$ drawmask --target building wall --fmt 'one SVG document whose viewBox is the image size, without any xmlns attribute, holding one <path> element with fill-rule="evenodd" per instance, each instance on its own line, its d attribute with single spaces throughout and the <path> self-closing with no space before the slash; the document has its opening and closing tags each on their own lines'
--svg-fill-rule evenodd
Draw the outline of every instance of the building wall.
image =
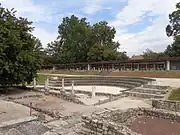
<svg viewBox="0 0 180 135">
<path fill-rule="evenodd" d="M 180 70 L 180 61 L 171 61 L 170 64 L 171 62 L 170 66 L 171 70 Z"/>
</svg>

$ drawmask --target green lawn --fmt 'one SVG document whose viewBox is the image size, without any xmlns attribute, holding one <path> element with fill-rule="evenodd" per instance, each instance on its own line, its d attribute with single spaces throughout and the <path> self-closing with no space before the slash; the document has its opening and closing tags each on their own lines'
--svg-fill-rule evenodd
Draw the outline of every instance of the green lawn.
<svg viewBox="0 0 180 135">
<path fill-rule="evenodd" d="M 168 99 L 171 100 L 179 100 L 180 102 L 180 88 L 173 90 L 170 95 Z"/>
<path fill-rule="evenodd" d="M 116 72 L 112 72 L 108 75 L 113 76 L 129 76 L 142 77 L 146 77 L 161 78 L 180 78 L 180 71 L 176 70 L 178 71 L 128 71 Z"/>
<path fill-rule="evenodd" d="M 37 78 L 37 83 L 38 85 L 43 84 L 45 84 L 45 80 L 46 81 L 48 76 L 44 75 L 38 75 Z"/>
</svg>

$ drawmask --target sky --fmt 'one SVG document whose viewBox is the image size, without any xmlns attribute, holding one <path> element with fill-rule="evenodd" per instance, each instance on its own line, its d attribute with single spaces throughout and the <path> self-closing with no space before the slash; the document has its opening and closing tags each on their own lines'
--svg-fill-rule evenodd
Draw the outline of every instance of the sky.
<svg viewBox="0 0 180 135">
<path fill-rule="evenodd" d="M 175 8 L 176 3 L 180 0 L 0 0 L 3 7 L 8 8 L 15 8 L 17 11 L 17 16 L 21 16 L 29 19 L 27 20 L 33 21 L 33 25 L 35 28 L 33 32 L 34 36 L 40 39 L 45 48 L 49 42 L 53 41 L 57 38 L 58 32 L 58 25 L 62 22 L 62 18 L 68 16 L 75 15 L 79 17 L 86 17 L 88 21 L 92 24 L 104 20 L 108 22 L 110 26 L 115 27 L 117 32 L 114 40 L 119 41 L 121 45 L 119 51 L 126 51 L 129 56 L 136 55 L 140 54 L 148 48 L 154 51 L 160 52 L 165 50 L 166 46 L 172 43 L 172 39 L 166 36 L 165 28 L 169 21 L 168 16 Z"/>
</svg>

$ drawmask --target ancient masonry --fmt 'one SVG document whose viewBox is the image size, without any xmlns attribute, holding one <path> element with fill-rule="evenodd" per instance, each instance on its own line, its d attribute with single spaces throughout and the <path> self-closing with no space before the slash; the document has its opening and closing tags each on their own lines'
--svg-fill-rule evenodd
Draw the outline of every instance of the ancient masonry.
<svg viewBox="0 0 180 135">
<path fill-rule="evenodd" d="M 161 100 L 153 99 L 152 102 L 152 106 L 159 109 L 163 109 L 177 112 L 180 112 L 180 102 L 178 101 L 165 100 Z"/>
<path fill-rule="evenodd" d="M 91 116 L 83 116 L 83 129 L 82 134 L 85 135 L 128 135 L 141 135 L 137 133 L 128 128 L 128 124 L 129 126 L 137 117 L 142 116 L 142 115 L 155 117 L 180 122 L 180 113 L 178 112 L 175 113 L 175 112 L 163 110 L 161 109 L 155 109 L 139 108 L 137 109 L 128 109 L 127 111 L 123 112 L 120 110 L 107 110 L 107 111 L 96 114 L 94 114 Z"/>
</svg>

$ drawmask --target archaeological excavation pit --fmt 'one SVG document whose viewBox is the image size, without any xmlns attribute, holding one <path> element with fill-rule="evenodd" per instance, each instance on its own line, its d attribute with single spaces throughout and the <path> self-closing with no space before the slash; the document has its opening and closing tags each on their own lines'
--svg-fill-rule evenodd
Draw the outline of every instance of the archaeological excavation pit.
<svg viewBox="0 0 180 135">
<path fill-rule="evenodd" d="M 86 134 L 90 134 L 90 133 L 94 135 L 97 134 L 104 134 L 111 135 L 109 134 L 134 135 L 173 135 L 180 134 L 180 113 L 157 109 L 151 108 L 152 109 L 143 108 L 139 108 L 137 109 L 129 109 L 125 111 L 119 110 L 108 110 L 101 112 L 92 114 L 92 116 L 83 116 L 84 127 L 83 132 Z"/>
</svg>

